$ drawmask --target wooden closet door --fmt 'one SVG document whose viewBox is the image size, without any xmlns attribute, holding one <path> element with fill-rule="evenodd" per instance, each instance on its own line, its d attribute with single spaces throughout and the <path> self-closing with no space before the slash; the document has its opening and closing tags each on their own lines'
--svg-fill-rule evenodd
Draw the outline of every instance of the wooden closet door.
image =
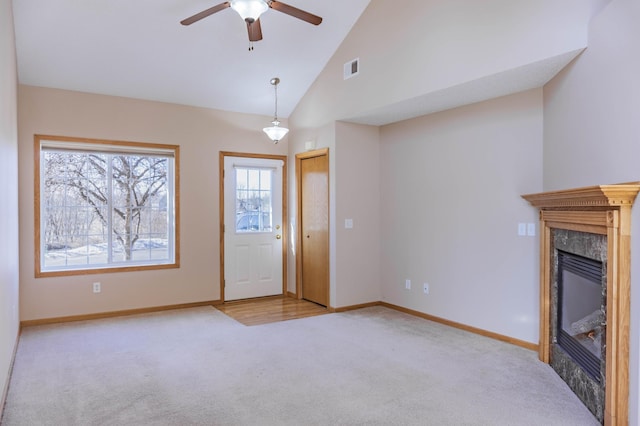
<svg viewBox="0 0 640 426">
<path fill-rule="evenodd" d="M 302 240 L 301 245 L 302 269 L 301 273 L 302 289 L 302 298 L 328 307 L 329 297 L 329 202 L 328 155 L 320 155 L 320 156 L 302 159 L 300 164 L 301 180 L 301 232 Z"/>
</svg>

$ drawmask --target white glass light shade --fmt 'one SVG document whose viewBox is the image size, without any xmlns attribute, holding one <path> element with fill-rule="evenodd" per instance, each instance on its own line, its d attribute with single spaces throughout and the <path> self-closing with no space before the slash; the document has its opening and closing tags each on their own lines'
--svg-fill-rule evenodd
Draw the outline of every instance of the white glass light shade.
<svg viewBox="0 0 640 426">
<path fill-rule="evenodd" d="M 261 14 L 265 12 L 269 7 L 265 0 L 230 0 L 230 7 L 236 11 L 242 18 L 244 20 L 249 22 L 253 22 L 259 18 Z"/>
<path fill-rule="evenodd" d="M 288 133 L 289 129 L 282 127 L 278 126 L 279 122 L 277 121 L 272 122 L 273 126 L 269 127 L 263 128 L 263 130 L 272 141 L 276 143 L 284 137 Z"/>
</svg>

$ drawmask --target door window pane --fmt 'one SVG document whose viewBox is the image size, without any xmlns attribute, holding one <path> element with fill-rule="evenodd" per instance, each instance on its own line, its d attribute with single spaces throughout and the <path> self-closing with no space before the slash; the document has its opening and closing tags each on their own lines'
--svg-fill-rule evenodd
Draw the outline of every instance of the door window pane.
<svg viewBox="0 0 640 426">
<path fill-rule="evenodd" d="M 247 232 L 270 232 L 272 228 L 272 169 L 235 167 L 236 179 L 236 232 L 246 233 Z"/>
</svg>

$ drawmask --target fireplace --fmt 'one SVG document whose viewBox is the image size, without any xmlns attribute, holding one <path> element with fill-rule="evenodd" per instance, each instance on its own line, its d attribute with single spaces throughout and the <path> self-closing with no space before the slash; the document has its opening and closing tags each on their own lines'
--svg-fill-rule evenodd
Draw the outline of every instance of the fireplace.
<svg viewBox="0 0 640 426">
<path fill-rule="evenodd" d="M 603 235 L 553 228 L 551 237 L 554 260 L 552 264 L 551 308 L 551 323 L 550 327 L 551 341 L 550 365 L 554 369 L 598 420 L 603 423 L 605 406 L 606 349 L 606 281 L 607 237 Z"/>
<path fill-rule="evenodd" d="M 602 262 L 558 250 L 558 270 L 557 283 L 558 287 L 556 329 L 557 342 L 591 378 L 602 383 L 601 366 L 603 359 L 603 346 L 606 327 L 604 307 Z"/>
<path fill-rule="evenodd" d="M 640 189 L 640 181 L 626 184 L 604 185 L 534 194 L 522 195 L 530 204 L 540 209 L 540 339 L 538 350 L 540 360 L 550 365 L 604 425 L 628 425 L 629 375 L 629 352 L 631 208 Z"/>
</svg>

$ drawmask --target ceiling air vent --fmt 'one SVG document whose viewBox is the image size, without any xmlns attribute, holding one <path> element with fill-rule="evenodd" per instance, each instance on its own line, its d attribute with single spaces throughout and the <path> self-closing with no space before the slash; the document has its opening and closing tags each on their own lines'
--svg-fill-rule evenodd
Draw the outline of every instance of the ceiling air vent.
<svg viewBox="0 0 640 426">
<path fill-rule="evenodd" d="M 344 80 L 348 79 L 355 76 L 359 74 L 360 69 L 359 64 L 359 58 L 354 59 L 344 64 Z"/>
</svg>

